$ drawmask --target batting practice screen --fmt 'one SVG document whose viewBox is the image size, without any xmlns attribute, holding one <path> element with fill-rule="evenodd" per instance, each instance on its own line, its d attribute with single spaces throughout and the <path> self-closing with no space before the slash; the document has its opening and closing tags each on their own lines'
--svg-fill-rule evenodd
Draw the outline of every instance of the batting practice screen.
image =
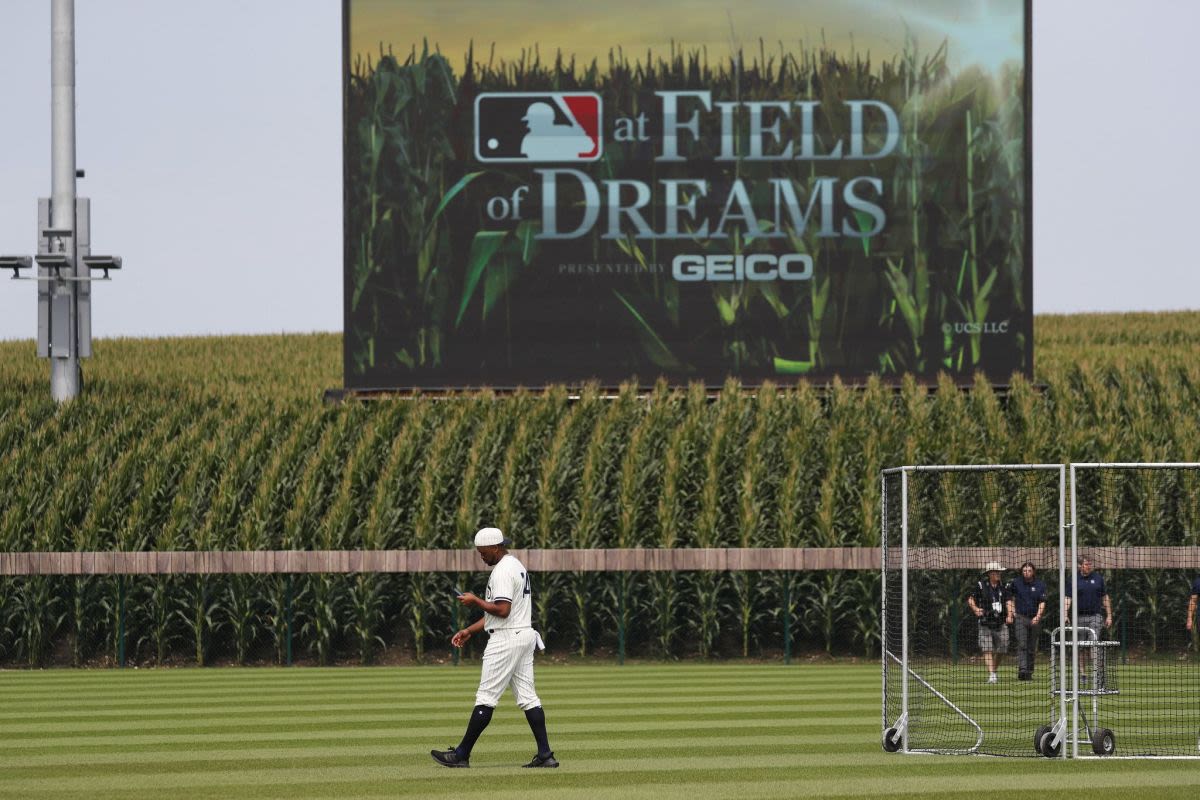
<svg viewBox="0 0 1200 800">
<path fill-rule="evenodd" d="M 1032 370 L 1029 2 L 1025 0 L 962 3 L 919 0 L 782 0 L 572 3 L 408 0 L 345 0 L 344 86 L 345 384 L 348 388 L 442 388 L 626 381 L 720 382 L 732 375 L 746 384 L 830 376 L 971 374 L 980 370 L 998 382 Z"/>
<path fill-rule="evenodd" d="M 1069 465 L 974 465 L 914 466 L 885 470 L 882 476 L 882 747 L 890 751 L 1062 758 L 1200 758 L 1200 547 L 1200 463 L 1073 463 Z"/>
</svg>

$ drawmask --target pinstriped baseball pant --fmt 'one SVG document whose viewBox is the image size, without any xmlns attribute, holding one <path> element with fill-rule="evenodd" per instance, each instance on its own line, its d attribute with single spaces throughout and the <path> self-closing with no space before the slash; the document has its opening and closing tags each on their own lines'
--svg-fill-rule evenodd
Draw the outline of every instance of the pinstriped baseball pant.
<svg viewBox="0 0 1200 800">
<path fill-rule="evenodd" d="M 482 659 L 482 673 L 475 704 L 496 707 L 506 687 L 511 685 L 518 706 L 525 711 L 542 705 L 534 689 L 533 656 L 539 642 L 538 634 L 530 628 L 500 629 L 491 634 Z"/>
</svg>

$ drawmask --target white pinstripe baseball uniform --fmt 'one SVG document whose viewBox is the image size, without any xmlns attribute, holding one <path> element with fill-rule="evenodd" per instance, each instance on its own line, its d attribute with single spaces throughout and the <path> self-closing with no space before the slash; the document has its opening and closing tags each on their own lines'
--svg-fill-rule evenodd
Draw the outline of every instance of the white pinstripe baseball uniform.
<svg viewBox="0 0 1200 800">
<path fill-rule="evenodd" d="M 523 564 L 514 555 L 506 554 L 492 569 L 487 586 L 485 599 L 490 602 L 507 601 L 511 603 L 509 615 L 504 618 L 484 613 L 484 628 L 490 637 L 483 656 L 481 680 L 476 697 L 476 705 L 496 706 L 505 689 L 511 684 L 518 706 L 525 711 L 542 705 L 534 689 L 533 658 L 535 649 L 545 649 L 540 636 L 531 626 L 531 590 L 529 574 Z"/>
</svg>

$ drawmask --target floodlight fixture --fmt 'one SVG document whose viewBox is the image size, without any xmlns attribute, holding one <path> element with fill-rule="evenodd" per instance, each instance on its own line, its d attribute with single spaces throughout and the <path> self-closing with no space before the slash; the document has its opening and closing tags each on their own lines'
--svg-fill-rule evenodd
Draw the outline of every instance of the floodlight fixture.
<svg viewBox="0 0 1200 800">
<path fill-rule="evenodd" d="M 33 260 L 27 256 L 0 256 L 0 269 L 9 269 L 13 270 L 13 279 L 20 278 L 20 270 L 32 268 Z"/>
<path fill-rule="evenodd" d="M 103 280 L 109 280 L 109 270 L 120 270 L 122 265 L 122 258 L 118 256 L 104 255 L 92 255 L 82 257 L 83 264 L 90 270 L 102 270 L 104 274 Z"/>
</svg>

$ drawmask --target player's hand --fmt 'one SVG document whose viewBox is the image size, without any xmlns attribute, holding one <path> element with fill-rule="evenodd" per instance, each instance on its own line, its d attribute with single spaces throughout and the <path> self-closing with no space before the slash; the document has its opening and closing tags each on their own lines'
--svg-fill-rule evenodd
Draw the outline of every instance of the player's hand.
<svg viewBox="0 0 1200 800">
<path fill-rule="evenodd" d="M 466 629 L 462 629 L 455 633 L 452 638 L 451 641 L 452 646 L 459 648 L 463 647 L 472 635 L 470 631 Z"/>
<path fill-rule="evenodd" d="M 1041 615 L 1035 615 L 1031 621 L 1031 625 L 1035 626 L 1040 624 L 1041 619 Z"/>
<path fill-rule="evenodd" d="M 457 598 L 462 605 L 468 607 L 478 605 L 480 600 L 477 596 L 470 592 L 466 592 L 463 594 L 458 596 Z"/>
</svg>

